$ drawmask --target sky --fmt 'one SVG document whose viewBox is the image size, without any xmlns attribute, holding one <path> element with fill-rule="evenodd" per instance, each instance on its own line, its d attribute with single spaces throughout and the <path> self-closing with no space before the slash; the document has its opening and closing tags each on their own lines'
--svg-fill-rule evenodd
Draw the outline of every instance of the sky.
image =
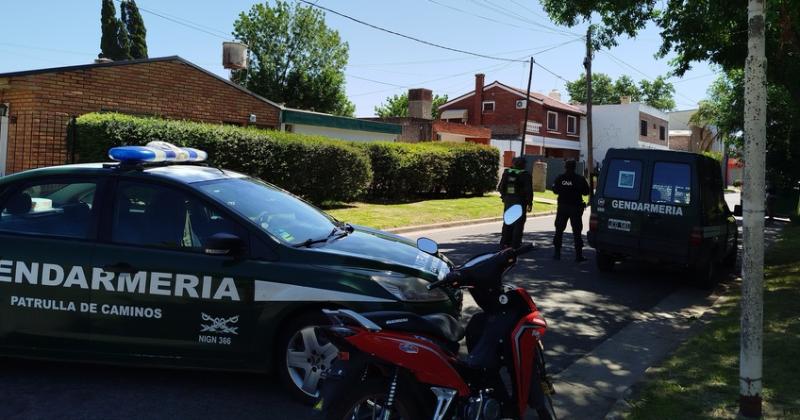
<svg viewBox="0 0 800 420">
<path fill-rule="evenodd" d="M 317 0 L 317 4 L 378 26 L 448 47 L 525 62 L 499 61 L 436 48 L 367 27 L 331 13 L 326 14 L 326 25 L 338 31 L 350 50 L 349 64 L 345 70 L 347 95 L 356 106 L 356 116 L 374 116 L 374 108 L 391 96 L 413 88 L 429 88 L 436 94 L 454 98 L 474 89 L 474 73 L 485 73 L 487 84 L 495 80 L 521 88 L 526 88 L 529 56 L 546 68 L 533 67 L 532 90 L 546 93 L 557 88 L 567 100 L 563 79 L 575 80 L 583 71 L 585 23 L 571 28 L 556 25 L 548 19 L 538 0 Z M 90 63 L 98 56 L 100 39 L 100 0 L 30 0 L 8 4 L 0 13 L 0 73 Z M 232 40 L 232 27 L 239 14 L 250 9 L 253 0 L 137 0 L 145 22 L 150 57 L 178 55 L 227 79 L 229 72 L 221 66 L 222 41 Z M 622 38 L 616 48 L 597 52 L 592 71 L 606 73 L 614 79 L 625 73 L 637 80 L 665 75 L 670 71 L 669 61 L 673 55 L 657 60 L 654 55 L 660 45 L 659 29 L 651 25 L 634 39 Z M 707 63 L 698 63 L 681 78 L 673 78 L 677 109 L 692 109 L 705 96 L 716 70 Z"/>
</svg>

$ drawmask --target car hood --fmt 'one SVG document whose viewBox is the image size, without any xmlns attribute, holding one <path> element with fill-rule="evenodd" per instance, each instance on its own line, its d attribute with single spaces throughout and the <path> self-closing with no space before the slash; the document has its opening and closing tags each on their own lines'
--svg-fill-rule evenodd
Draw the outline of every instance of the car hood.
<svg viewBox="0 0 800 420">
<path fill-rule="evenodd" d="M 391 266 L 393 270 L 415 275 L 421 272 L 435 278 L 449 271 L 449 266 L 444 260 L 421 251 L 416 246 L 414 242 L 406 238 L 393 234 L 359 226 L 354 226 L 354 231 L 348 235 L 318 248 L 313 248 L 316 252 L 332 254 L 379 262 Z"/>
</svg>

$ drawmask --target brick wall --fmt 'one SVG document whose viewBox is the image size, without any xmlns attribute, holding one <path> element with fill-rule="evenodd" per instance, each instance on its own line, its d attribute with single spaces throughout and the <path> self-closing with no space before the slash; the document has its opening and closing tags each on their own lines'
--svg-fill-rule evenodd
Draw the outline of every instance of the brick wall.
<svg viewBox="0 0 800 420">
<path fill-rule="evenodd" d="M 256 115 L 256 127 L 275 128 L 279 126 L 280 110 L 275 106 L 257 98 L 179 59 L 153 60 L 124 64 L 89 66 L 59 71 L 17 75 L 2 78 L 0 93 L 0 102 L 9 104 L 9 125 L 7 173 L 38 167 L 64 163 L 68 161 L 66 142 L 66 122 L 70 117 L 98 111 L 110 111 L 175 119 L 185 119 L 203 122 L 248 125 L 250 113 Z"/>
<path fill-rule="evenodd" d="M 637 122 L 637 128 L 643 119 L 647 124 L 647 136 L 642 136 L 640 131 L 639 141 L 666 146 L 668 137 L 668 122 L 660 118 L 641 112 L 639 114 L 639 122 Z M 664 140 L 660 140 L 659 133 L 660 127 L 664 127 L 665 135 Z"/>
</svg>

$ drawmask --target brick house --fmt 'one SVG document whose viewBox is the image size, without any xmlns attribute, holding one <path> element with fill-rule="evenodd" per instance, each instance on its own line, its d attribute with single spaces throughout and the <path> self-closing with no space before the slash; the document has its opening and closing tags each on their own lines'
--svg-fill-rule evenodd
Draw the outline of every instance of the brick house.
<svg viewBox="0 0 800 420">
<path fill-rule="evenodd" d="M 519 141 L 525 124 L 526 91 L 495 81 L 485 86 L 484 74 L 475 74 L 475 89 L 440 106 L 440 119 L 450 122 L 464 122 L 470 125 L 485 127 L 491 130 L 492 144 L 504 150 L 505 161 L 509 161 L 520 149 Z M 530 105 L 525 141 L 525 153 L 550 157 L 579 158 L 583 133 L 581 126 L 584 119 L 585 112 L 578 107 L 562 102 L 558 91 L 553 91 L 549 96 L 533 91 L 528 98 Z"/>
<path fill-rule="evenodd" d="M 372 121 L 379 121 L 402 125 L 402 132 L 399 138 L 400 141 L 409 142 L 434 141 L 455 142 L 470 142 L 484 144 L 489 144 L 491 136 L 491 130 L 487 128 L 468 124 L 466 121 L 453 122 L 440 119 L 432 120 L 432 90 L 418 89 L 409 89 L 408 117 L 389 117 L 385 118 L 373 117 L 361 119 Z"/>
<path fill-rule="evenodd" d="M 631 103 L 628 98 L 623 98 L 622 104 L 593 105 L 593 154 L 596 162 L 602 162 L 608 149 L 613 148 L 646 148 L 668 150 L 670 141 L 669 133 L 670 127 L 670 118 L 668 114 L 642 103 Z M 586 152 L 584 147 L 582 154 Z"/>
<path fill-rule="evenodd" d="M 350 140 L 395 140 L 401 131 L 398 125 L 363 122 L 357 119 L 286 108 L 177 56 L 99 63 L 0 74 L 0 176 L 33 168 L 68 163 L 71 157 L 67 128 L 71 118 L 92 112 L 117 112 L 134 115 L 187 120 L 202 122 L 294 131 Z"/>
<path fill-rule="evenodd" d="M 697 109 L 674 111 L 668 113 L 669 117 L 669 148 L 673 150 L 677 150 L 693 152 L 713 151 L 722 153 L 724 150 L 724 144 L 718 135 L 718 131 L 716 127 L 712 125 L 702 127 L 690 122 L 691 117 L 697 112 Z"/>
</svg>

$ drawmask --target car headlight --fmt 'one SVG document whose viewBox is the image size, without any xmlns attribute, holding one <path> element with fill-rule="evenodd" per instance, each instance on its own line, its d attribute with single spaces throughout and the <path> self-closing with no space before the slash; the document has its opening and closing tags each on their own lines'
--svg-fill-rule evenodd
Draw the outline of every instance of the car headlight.
<svg viewBox="0 0 800 420">
<path fill-rule="evenodd" d="M 380 285 L 387 291 L 398 299 L 403 301 L 416 302 L 432 302 L 445 301 L 449 299 L 448 295 L 440 289 L 428 290 L 426 286 L 431 283 L 419 278 L 388 274 L 383 275 L 372 276 L 372 279 Z"/>
</svg>

